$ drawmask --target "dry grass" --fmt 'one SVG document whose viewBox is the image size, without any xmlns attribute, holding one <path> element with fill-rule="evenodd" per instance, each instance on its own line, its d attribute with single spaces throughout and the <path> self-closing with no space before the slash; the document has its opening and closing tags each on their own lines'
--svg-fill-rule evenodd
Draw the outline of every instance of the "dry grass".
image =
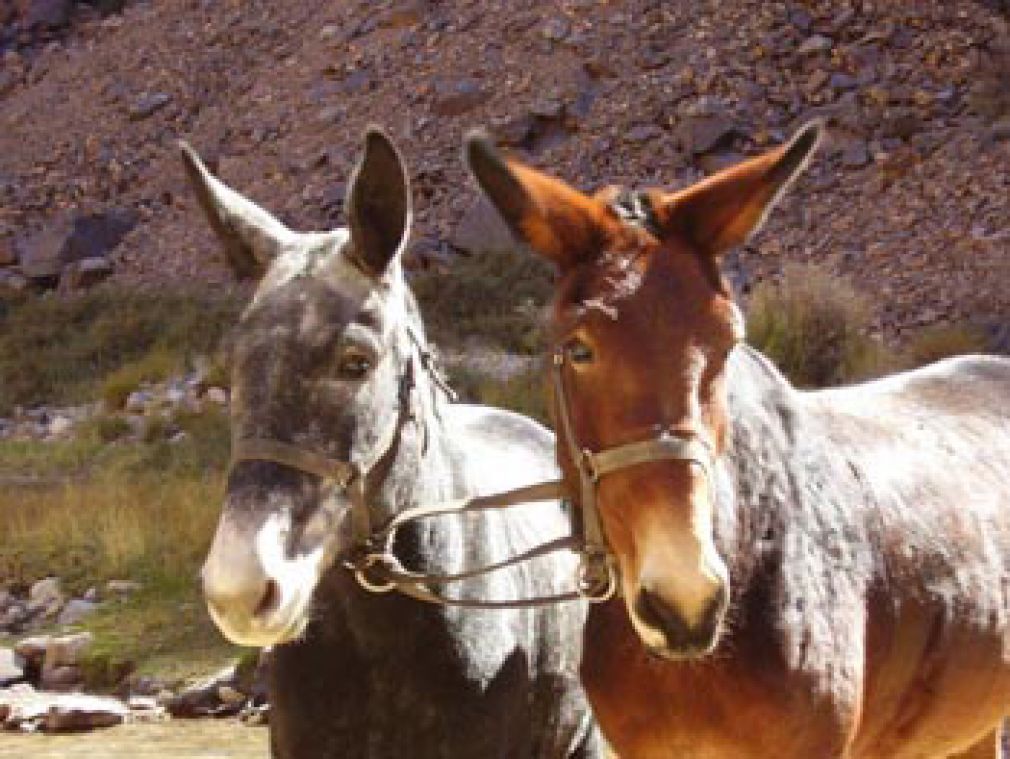
<svg viewBox="0 0 1010 759">
<path fill-rule="evenodd" d="M 881 373 L 887 365 L 886 352 L 882 344 L 868 335 L 873 312 L 865 299 L 845 280 L 816 265 L 790 265 L 785 268 L 779 282 L 758 285 L 751 297 L 748 310 L 748 341 L 774 361 L 795 384 L 802 387 L 821 387 L 861 380 Z"/>
<path fill-rule="evenodd" d="M 953 356 L 974 353 L 982 353 L 989 350 L 989 341 L 984 332 L 969 325 L 951 324 L 953 325 L 940 324 L 928 327 L 912 336 L 900 353 L 900 361 L 904 367 L 912 368 Z"/>
<path fill-rule="evenodd" d="M 191 434 L 181 443 L 103 444 L 99 437 L 54 443 L 0 443 L 0 480 L 21 482 L 21 486 L 0 488 L 0 509 L 3 533 L 0 543 L 0 585 L 23 585 L 48 574 L 60 575 L 71 589 L 81 590 L 102 580 L 125 577 L 155 582 L 192 582 L 216 522 L 223 490 L 223 471 L 228 449 L 226 418 L 222 416 L 181 418 L 178 423 Z"/>
</svg>

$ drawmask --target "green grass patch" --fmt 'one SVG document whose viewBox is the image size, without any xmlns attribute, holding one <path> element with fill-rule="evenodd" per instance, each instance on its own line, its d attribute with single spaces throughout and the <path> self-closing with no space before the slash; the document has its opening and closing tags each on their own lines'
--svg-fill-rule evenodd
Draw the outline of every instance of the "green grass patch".
<svg viewBox="0 0 1010 759">
<path fill-rule="evenodd" d="M 191 365 L 198 356 L 212 355 L 237 319 L 242 302 L 236 297 L 168 290 L 155 292 L 103 287 L 79 295 L 0 299 L 0 413 L 8 413 L 15 406 L 85 402 L 108 393 L 113 400 L 123 398 L 124 389 L 145 379 L 160 379 L 171 368 Z M 107 377 L 110 384 L 99 392 Z"/>
<path fill-rule="evenodd" d="M 95 640 L 82 664 L 86 680 L 93 690 L 111 689 L 128 674 L 153 676 L 170 683 L 190 680 L 221 668 L 242 654 L 243 650 L 225 640 L 209 619 L 195 577 L 187 581 L 150 583 L 128 599 L 108 601 L 78 627 L 94 633 Z"/>
</svg>

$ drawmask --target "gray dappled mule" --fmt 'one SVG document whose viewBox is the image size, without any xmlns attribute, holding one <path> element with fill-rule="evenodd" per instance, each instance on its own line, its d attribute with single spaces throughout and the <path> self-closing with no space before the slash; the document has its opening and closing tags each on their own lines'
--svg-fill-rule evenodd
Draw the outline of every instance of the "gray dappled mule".
<svg viewBox="0 0 1010 759">
<path fill-rule="evenodd" d="M 585 604 L 570 603 L 537 609 L 465 610 L 428 605 L 395 593 L 367 594 L 338 561 L 353 533 L 349 493 L 341 484 L 276 461 L 242 459 L 232 465 L 221 519 L 203 571 L 205 595 L 213 618 L 227 638 L 249 646 L 275 646 L 271 680 L 271 742 L 274 756 L 286 759 L 440 757 L 449 758 L 601 757 L 600 741 L 577 676 Z M 405 283 L 398 257 L 410 225 L 409 187 L 399 155 L 382 132 L 371 130 L 349 190 L 348 229 L 298 234 L 212 176 L 189 147 L 183 146 L 184 163 L 201 202 L 237 275 L 259 278 L 258 287 L 238 326 L 234 355 L 232 419 L 233 441 L 266 440 L 353 465 L 364 474 L 362 495 L 375 524 L 408 507 L 504 489 L 555 476 L 553 435 L 526 417 L 485 407 L 450 403 L 430 363 L 418 307 Z M 414 522 L 400 533 L 395 548 L 405 565 L 428 572 L 451 572 L 500 560 L 567 531 L 568 521 L 560 505 L 551 501 L 493 513 Z M 466 599 L 548 596 L 571 583 L 576 559 L 567 553 L 466 581 L 457 592 Z"/>
</svg>

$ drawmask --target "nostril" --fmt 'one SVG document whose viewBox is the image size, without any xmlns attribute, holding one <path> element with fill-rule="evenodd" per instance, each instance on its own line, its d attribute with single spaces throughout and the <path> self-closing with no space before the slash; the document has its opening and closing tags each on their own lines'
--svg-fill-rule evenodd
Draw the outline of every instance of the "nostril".
<svg viewBox="0 0 1010 759">
<path fill-rule="evenodd" d="M 253 613 L 253 617 L 258 617 L 268 614 L 273 611 L 278 607 L 281 595 L 279 586 L 274 579 L 268 579 L 265 584 L 263 593 L 260 600 Z"/>
<path fill-rule="evenodd" d="M 683 623 L 679 615 L 675 612 L 654 593 L 643 589 L 639 594 L 635 606 L 636 612 L 643 622 L 652 627 L 666 631 L 668 635 L 684 627 Z"/>
</svg>

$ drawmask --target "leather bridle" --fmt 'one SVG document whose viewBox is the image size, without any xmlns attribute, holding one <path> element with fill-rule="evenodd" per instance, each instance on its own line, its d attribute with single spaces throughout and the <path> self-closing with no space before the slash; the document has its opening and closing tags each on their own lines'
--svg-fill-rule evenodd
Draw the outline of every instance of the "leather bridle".
<svg viewBox="0 0 1010 759">
<path fill-rule="evenodd" d="M 380 525 L 374 527 L 366 490 L 367 479 L 374 467 L 392 451 L 404 423 L 413 417 L 410 401 L 411 387 L 402 388 L 399 418 L 377 447 L 377 454 L 368 465 L 337 459 L 277 439 L 241 438 L 233 441 L 232 466 L 243 461 L 268 461 L 309 473 L 344 490 L 350 502 L 351 546 L 337 560 L 353 574 L 362 589 L 381 594 L 394 590 L 419 600 L 440 605 L 490 609 L 523 608 L 576 600 L 604 602 L 619 592 L 616 561 L 608 545 L 599 514 L 597 492 L 599 481 L 608 474 L 644 463 L 669 460 L 686 461 L 700 466 L 712 487 L 714 474 L 714 453 L 712 447 L 694 432 L 663 428 L 655 437 L 597 451 L 581 447 L 574 432 L 564 374 L 566 355 L 562 347 L 553 352 L 551 373 L 560 424 L 558 445 L 565 444 L 579 477 L 578 488 L 571 488 L 564 478 L 543 481 L 508 491 L 404 509 Z M 457 573 L 440 574 L 416 572 L 403 567 L 392 550 L 398 530 L 414 521 L 447 515 L 501 509 L 532 502 L 567 498 L 573 502 L 570 535 L 543 543 L 504 560 Z M 464 599 L 448 596 L 432 587 L 454 584 L 561 551 L 573 551 L 581 557 L 574 591 L 519 599 Z M 438 387 L 452 394 L 423 344 L 412 334 L 422 368 L 432 377 Z"/>
</svg>

